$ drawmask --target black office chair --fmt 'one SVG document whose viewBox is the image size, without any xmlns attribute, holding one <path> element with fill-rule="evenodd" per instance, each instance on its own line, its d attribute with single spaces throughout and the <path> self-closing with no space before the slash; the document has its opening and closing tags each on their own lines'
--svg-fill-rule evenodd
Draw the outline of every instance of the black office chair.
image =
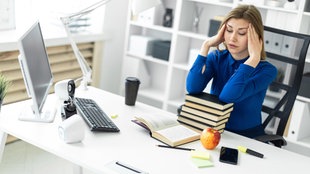
<svg viewBox="0 0 310 174">
<path fill-rule="evenodd" d="M 310 40 L 310 36 L 298 33 L 290 32 L 269 27 L 264 27 L 265 48 L 267 55 L 267 60 L 276 66 L 278 70 L 278 77 L 270 86 L 264 102 L 262 112 L 266 116 L 263 125 L 266 131 L 266 135 L 255 138 L 260 141 L 270 143 L 278 147 L 285 146 L 287 143 L 283 137 L 295 100 L 299 90 L 303 74 L 304 67 Z M 268 127 L 276 126 L 275 132 L 268 131 Z"/>
</svg>

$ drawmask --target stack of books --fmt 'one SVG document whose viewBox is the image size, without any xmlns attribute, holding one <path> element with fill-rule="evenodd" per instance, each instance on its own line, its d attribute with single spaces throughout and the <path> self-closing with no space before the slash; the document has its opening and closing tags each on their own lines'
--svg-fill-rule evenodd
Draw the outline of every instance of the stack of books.
<svg viewBox="0 0 310 174">
<path fill-rule="evenodd" d="M 233 103 L 226 103 L 219 100 L 217 96 L 203 92 L 199 94 L 186 94 L 185 98 L 185 102 L 182 106 L 180 112 L 178 116 L 178 121 L 181 123 L 191 127 L 195 129 L 202 130 L 207 127 L 211 127 L 217 130 L 222 133 L 233 109 Z"/>
</svg>

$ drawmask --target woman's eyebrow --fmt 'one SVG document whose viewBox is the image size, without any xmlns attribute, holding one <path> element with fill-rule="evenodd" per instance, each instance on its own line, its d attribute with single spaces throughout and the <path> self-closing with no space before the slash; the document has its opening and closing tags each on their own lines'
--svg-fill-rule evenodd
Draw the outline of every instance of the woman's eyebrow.
<svg viewBox="0 0 310 174">
<path fill-rule="evenodd" d="M 238 30 L 248 29 L 248 27 L 241 27 L 243 28 L 238 28 Z M 231 25 L 227 24 L 228 27 L 233 28 Z"/>
</svg>

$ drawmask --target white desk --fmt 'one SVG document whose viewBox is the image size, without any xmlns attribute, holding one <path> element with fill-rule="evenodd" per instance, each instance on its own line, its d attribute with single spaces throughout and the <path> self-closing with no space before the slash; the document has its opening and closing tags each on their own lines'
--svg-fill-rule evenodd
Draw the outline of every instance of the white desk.
<svg viewBox="0 0 310 174">
<path fill-rule="evenodd" d="M 214 167 L 197 169 L 190 160 L 190 156 L 189 151 L 161 148 L 154 146 L 160 144 L 157 140 L 150 138 L 149 134 L 142 128 L 131 122 L 134 115 L 153 112 L 161 112 L 166 115 L 170 113 L 138 102 L 135 106 L 128 106 L 124 104 L 124 98 L 101 90 L 90 87 L 88 92 L 77 91 L 77 96 L 91 98 L 95 99 L 108 115 L 115 114 L 119 115 L 114 121 L 121 131 L 118 133 L 95 133 L 87 130 L 85 137 L 82 143 L 72 144 L 67 144 L 59 139 L 57 129 L 61 119 L 58 113 L 54 122 L 49 124 L 43 123 L 24 122 L 17 119 L 21 107 L 24 102 L 3 106 L 0 118 L 0 129 L 7 133 L 17 137 L 44 150 L 56 155 L 84 168 L 100 173 L 114 173 L 104 165 L 114 160 L 118 160 L 153 174 L 178 173 L 187 174 L 200 173 L 271 173 L 271 171 L 278 173 L 289 173 L 299 171 L 309 172 L 310 158 L 281 149 L 250 139 L 233 134 L 226 131 L 222 134 L 222 138 L 218 147 L 210 152 Z M 237 166 L 222 163 L 218 161 L 219 155 L 219 150 L 222 145 L 236 148 L 238 145 L 242 145 L 265 154 L 264 160 L 244 153 L 239 153 L 239 161 Z M 203 148 L 199 141 L 184 145 L 184 147 L 196 148 L 202 150 Z M 51 95 L 50 98 L 55 96 Z"/>
</svg>

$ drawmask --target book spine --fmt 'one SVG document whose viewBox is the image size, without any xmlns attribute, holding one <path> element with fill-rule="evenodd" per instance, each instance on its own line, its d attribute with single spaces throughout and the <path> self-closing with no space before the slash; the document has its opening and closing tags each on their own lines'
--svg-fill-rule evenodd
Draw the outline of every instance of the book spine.
<svg viewBox="0 0 310 174">
<path fill-rule="evenodd" d="M 222 123 L 227 121 L 230 114 L 227 115 L 229 116 L 222 117 L 224 118 L 218 121 L 215 121 L 207 118 L 201 117 L 197 115 L 194 115 L 185 111 L 181 111 L 180 114 L 181 116 L 193 119 L 194 120 L 195 120 L 209 124 L 213 126 L 219 125 L 222 124 Z"/>
<path fill-rule="evenodd" d="M 201 103 L 196 103 L 191 101 L 185 100 L 185 104 L 184 105 L 189 107 L 195 109 L 205 112 L 207 112 L 214 115 L 218 116 L 222 116 L 227 114 L 227 113 L 231 112 L 233 108 L 232 106 L 224 110 L 221 110 L 213 108 L 203 105 L 199 104 Z"/>
<path fill-rule="evenodd" d="M 183 105 L 181 109 L 181 111 L 184 111 L 192 114 L 197 115 L 201 117 L 206 118 L 210 120 L 217 121 L 221 120 L 222 116 L 214 115 L 214 114 L 203 111 L 198 110 L 187 106 Z"/>
<path fill-rule="evenodd" d="M 221 110 L 225 110 L 225 109 L 230 107 L 234 104 L 232 103 L 226 103 L 219 100 L 218 96 L 214 95 L 204 92 L 197 94 L 186 94 L 185 99 L 186 100 L 192 101 L 210 107 Z"/>
<path fill-rule="evenodd" d="M 182 121 L 179 121 L 180 123 L 186 126 L 192 127 L 194 129 L 202 132 L 203 130 L 203 128 L 197 127 L 195 126 Z M 225 132 L 224 131 L 224 127 L 223 129 L 216 130 L 219 131 L 221 133 Z"/>
<path fill-rule="evenodd" d="M 225 124 L 227 123 L 220 124 L 222 125 L 212 126 L 212 125 L 197 121 L 197 120 L 190 119 L 182 116 L 179 116 L 178 119 L 180 121 L 185 122 L 192 125 L 195 125 L 200 128 L 203 129 L 207 127 L 210 127 L 217 130 L 223 129 L 225 128 Z"/>
</svg>

